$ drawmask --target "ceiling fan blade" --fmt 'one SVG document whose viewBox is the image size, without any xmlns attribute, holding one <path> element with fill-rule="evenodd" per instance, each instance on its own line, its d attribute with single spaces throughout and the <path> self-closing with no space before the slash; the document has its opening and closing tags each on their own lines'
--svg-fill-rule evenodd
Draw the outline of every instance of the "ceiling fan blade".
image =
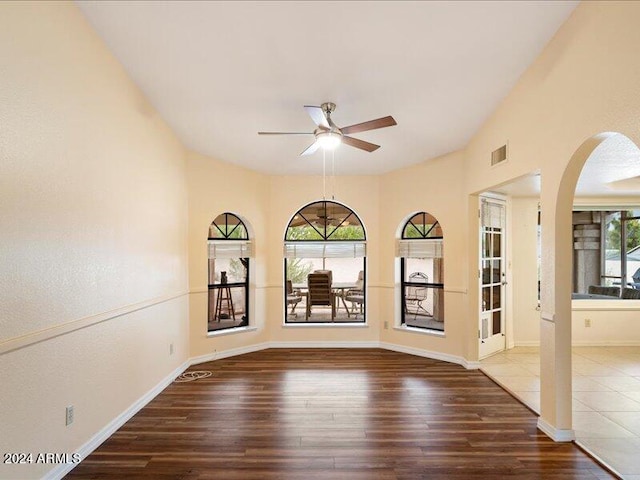
<svg viewBox="0 0 640 480">
<path fill-rule="evenodd" d="M 313 135 L 313 132 L 258 132 L 258 135 Z"/>
<path fill-rule="evenodd" d="M 315 124 L 319 127 L 326 129 L 330 129 L 331 127 L 328 121 L 322 108 L 318 106 L 304 106 L 304 108 L 311 117 Z"/>
<path fill-rule="evenodd" d="M 306 155 L 310 155 L 316 152 L 320 146 L 320 144 L 316 141 L 304 150 L 300 155 L 301 156 Z"/>
<path fill-rule="evenodd" d="M 380 146 L 362 140 L 346 136 L 342 136 L 342 143 L 364 150 L 368 152 L 372 152 L 380 148 Z"/>
<path fill-rule="evenodd" d="M 387 127 L 397 125 L 395 120 L 392 116 L 388 116 L 377 119 L 353 125 L 346 127 L 340 129 L 343 134 L 351 134 L 366 131 Z"/>
</svg>

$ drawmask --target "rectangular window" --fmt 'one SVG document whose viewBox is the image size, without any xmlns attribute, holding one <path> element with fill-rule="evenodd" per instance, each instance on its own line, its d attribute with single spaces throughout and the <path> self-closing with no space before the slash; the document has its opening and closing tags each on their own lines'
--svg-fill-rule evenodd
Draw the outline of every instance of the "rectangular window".
<svg viewBox="0 0 640 480">
<path fill-rule="evenodd" d="M 288 255 L 285 259 L 285 271 L 286 289 L 285 296 L 285 323 L 338 323 L 353 322 L 364 323 L 366 312 L 365 291 L 365 256 L 355 257 L 351 253 L 351 258 L 329 257 L 311 258 Z M 316 282 L 317 274 L 326 275 L 327 282 Z"/>
<path fill-rule="evenodd" d="M 609 210 L 592 211 L 573 211 L 574 258 L 574 276 L 573 299 L 640 299 L 640 210 Z"/>
<path fill-rule="evenodd" d="M 209 304 L 208 332 L 248 325 L 248 309 L 249 305 L 248 298 L 249 258 L 209 258 L 208 300 Z"/>
<path fill-rule="evenodd" d="M 423 258 L 401 257 L 401 262 L 402 316 L 402 323 L 407 326 L 439 331 L 444 331 L 444 310 L 443 257 Z"/>
</svg>

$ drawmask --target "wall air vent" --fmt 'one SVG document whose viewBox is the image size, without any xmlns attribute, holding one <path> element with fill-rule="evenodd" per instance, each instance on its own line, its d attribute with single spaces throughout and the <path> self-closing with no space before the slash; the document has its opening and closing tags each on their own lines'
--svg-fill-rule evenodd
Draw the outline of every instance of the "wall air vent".
<svg viewBox="0 0 640 480">
<path fill-rule="evenodd" d="M 493 151 L 491 155 L 491 166 L 497 165 L 498 164 L 507 160 L 507 145 L 503 145 L 503 146 Z"/>
</svg>

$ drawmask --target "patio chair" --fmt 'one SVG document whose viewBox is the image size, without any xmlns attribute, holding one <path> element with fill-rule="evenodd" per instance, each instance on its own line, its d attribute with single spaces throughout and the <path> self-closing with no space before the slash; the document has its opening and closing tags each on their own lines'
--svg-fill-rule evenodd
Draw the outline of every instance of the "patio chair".
<svg viewBox="0 0 640 480">
<path fill-rule="evenodd" d="M 345 300 L 351 303 L 351 309 L 347 309 L 347 314 L 349 318 L 353 314 L 357 317 L 358 314 L 363 314 L 364 296 L 364 271 L 360 271 L 357 279 L 355 288 L 347 290 L 345 294 Z"/>
<path fill-rule="evenodd" d="M 313 306 L 331 306 L 331 320 L 334 320 L 336 311 L 335 304 L 335 294 L 332 290 L 331 285 L 331 276 L 325 273 L 310 273 L 307 278 L 308 291 L 306 311 L 306 320 L 308 320 Z"/>
<path fill-rule="evenodd" d="M 417 317 L 418 313 L 422 311 L 425 315 L 430 316 L 432 315 L 421 304 L 427 299 L 428 287 L 426 286 L 422 287 L 414 285 L 410 285 L 406 287 L 405 294 L 405 313 L 409 314 L 409 306 L 415 307 L 414 316 L 414 321 Z M 428 276 L 421 272 L 414 272 L 409 277 L 409 282 L 414 283 L 418 282 L 423 283 L 428 283 Z"/>
<path fill-rule="evenodd" d="M 298 304 L 302 299 L 302 297 L 299 292 L 294 290 L 291 280 L 286 280 L 287 296 L 287 307 L 291 306 L 291 310 L 289 314 L 297 317 L 295 310 Z"/>
<path fill-rule="evenodd" d="M 633 288 L 625 288 L 622 290 L 622 294 L 621 298 L 624 299 L 640 299 L 640 290 Z"/>
<path fill-rule="evenodd" d="M 634 274 L 632 276 L 632 282 L 628 282 L 628 284 L 632 287 L 636 289 L 640 289 L 640 268 L 638 268 Z"/>
<path fill-rule="evenodd" d="M 620 287 L 614 286 L 610 286 L 590 285 L 588 288 L 588 293 L 595 295 L 601 295 L 615 297 L 620 297 Z"/>
<path fill-rule="evenodd" d="M 332 270 L 315 270 L 311 273 L 316 273 L 328 275 L 330 284 L 333 284 L 332 275 Z"/>
</svg>

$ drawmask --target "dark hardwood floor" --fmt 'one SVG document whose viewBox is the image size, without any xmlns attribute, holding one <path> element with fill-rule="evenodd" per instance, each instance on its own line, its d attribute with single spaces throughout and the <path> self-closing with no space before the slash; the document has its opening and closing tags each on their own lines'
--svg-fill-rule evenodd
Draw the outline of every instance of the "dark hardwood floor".
<svg viewBox="0 0 640 480">
<path fill-rule="evenodd" d="M 536 429 L 536 416 L 480 372 L 439 361 L 377 349 L 272 349 L 194 366 L 189 370 L 211 370 L 213 376 L 188 383 L 172 384 L 79 465 L 65 478 L 100 479 L 266 480 L 271 479 L 333 480 L 458 479 L 595 479 L 614 478 L 572 443 L 555 443 Z"/>
</svg>

